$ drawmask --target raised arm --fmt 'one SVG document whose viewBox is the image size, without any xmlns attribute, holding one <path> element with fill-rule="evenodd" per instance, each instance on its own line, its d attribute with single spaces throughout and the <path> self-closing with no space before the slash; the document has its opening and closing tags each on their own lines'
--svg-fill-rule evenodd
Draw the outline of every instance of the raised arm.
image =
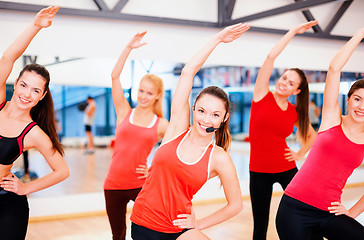
<svg viewBox="0 0 364 240">
<path fill-rule="evenodd" d="M 324 92 L 322 112 L 322 120 L 320 128 L 320 131 L 323 131 L 333 126 L 338 125 L 341 121 L 341 115 L 340 106 L 338 101 L 339 93 L 340 81 L 340 77 L 342 69 L 349 59 L 356 48 L 364 37 L 364 27 L 356 32 L 352 38 L 344 45 L 331 61 L 327 75 L 326 80 Z"/>
<path fill-rule="evenodd" d="M 127 100 L 124 96 L 122 86 L 120 80 L 120 76 L 126 61 L 130 53 L 133 49 L 138 48 L 146 44 L 147 43 L 141 43 L 142 38 L 146 35 L 146 31 L 144 32 L 135 34 L 126 46 L 119 57 L 114 67 L 111 75 L 112 79 L 112 95 L 116 112 L 117 118 L 117 123 L 120 123 L 124 118 L 127 113 L 130 109 L 130 106 Z"/>
<path fill-rule="evenodd" d="M 183 69 L 173 97 L 171 109 L 171 118 L 170 125 L 169 129 L 173 128 L 173 133 L 179 133 L 185 129 L 189 127 L 189 115 L 190 117 L 189 103 L 188 101 L 192 87 L 193 81 L 194 76 L 201 68 L 211 53 L 216 47 L 216 46 L 222 42 L 227 43 L 231 42 L 238 38 L 246 31 L 251 27 L 247 24 L 237 24 L 232 26 L 227 27 L 216 35 L 196 53 Z M 166 135 L 164 139 L 166 139 Z"/>
<path fill-rule="evenodd" d="M 26 29 L 21 35 L 17 37 L 15 41 L 6 49 L 3 55 L 0 60 L 0 102 L 5 101 L 5 93 L 6 81 L 10 74 L 12 70 L 14 63 L 24 52 L 32 40 L 41 29 L 49 27 L 52 23 L 53 18 L 59 9 L 59 6 L 53 7 L 55 6 L 50 6 L 39 11 L 35 18 L 33 23 L 29 26 Z"/>
<path fill-rule="evenodd" d="M 268 54 L 258 74 L 254 88 L 253 99 L 255 102 L 260 100 L 268 93 L 269 89 L 269 81 L 273 68 L 275 60 L 285 48 L 293 37 L 297 34 L 301 34 L 305 32 L 313 26 L 317 25 L 318 21 L 311 21 L 300 25 L 293 28 L 286 33 L 275 45 Z"/>
</svg>

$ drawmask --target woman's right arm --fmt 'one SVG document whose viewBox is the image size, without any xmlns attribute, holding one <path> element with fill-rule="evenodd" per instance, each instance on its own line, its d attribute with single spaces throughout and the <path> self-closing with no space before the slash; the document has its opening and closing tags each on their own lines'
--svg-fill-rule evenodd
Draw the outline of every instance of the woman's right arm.
<svg viewBox="0 0 364 240">
<path fill-rule="evenodd" d="M 340 124 L 341 120 L 341 113 L 340 106 L 338 101 L 339 93 L 340 81 L 340 77 L 342 69 L 347 62 L 351 56 L 355 49 L 364 38 L 364 27 L 356 32 L 353 36 L 339 51 L 332 60 L 329 67 L 326 78 L 323 101 L 322 112 L 322 119 L 320 127 L 320 131 L 323 131 L 333 126 Z"/>
<path fill-rule="evenodd" d="M 125 98 L 120 80 L 120 76 L 126 61 L 130 53 L 133 49 L 138 48 L 146 44 L 147 43 L 141 43 L 142 39 L 146 33 L 146 31 L 144 32 L 135 34 L 124 49 L 118 59 L 114 67 L 111 75 L 112 81 L 112 95 L 116 113 L 117 117 L 117 125 L 122 121 L 130 109 L 131 108 L 126 98 Z"/>
<path fill-rule="evenodd" d="M 10 74 L 12 70 L 13 66 L 15 62 L 24 52 L 32 40 L 41 29 L 49 27 L 52 23 L 53 18 L 59 9 L 59 6 L 54 7 L 50 6 L 51 7 L 45 8 L 38 12 L 35 18 L 33 23 L 19 36 L 16 39 L 5 51 L 3 55 L 0 60 L 0 102 L 4 102 L 5 100 L 6 81 Z"/>
<path fill-rule="evenodd" d="M 233 41 L 238 38 L 246 31 L 251 27 L 247 24 L 240 24 L 242 23 L 227 27 L 223 30 L 218 33 L 193 56 L 188 62 L 183 69 L 174 94 L 171 107 L 171 118 L 169 126 L 163 141 L 167 141 L 184 130 L 189 127 L 190 119 L 190 113 L 189 98 L 193 83 L 193 79 L 196 74 L 201 68 L 212 52 L 221 42 L 228 43 Z"/>
<path fill-rule="evenodd" d="M 300 25 L 288 31 L 275 45 L 271 50 L 267 56 L 258 74 L 254 88 L 253 99 L 256 102 L 261 100 L 269 91 L 269 81 L 273 68 L 275 60 L 285 48 L 293 37 L 297 34 L 301 34 L 305 32 L 313 26 L 317 25 L 318 21 L 311 21 Z"/>
</svg>

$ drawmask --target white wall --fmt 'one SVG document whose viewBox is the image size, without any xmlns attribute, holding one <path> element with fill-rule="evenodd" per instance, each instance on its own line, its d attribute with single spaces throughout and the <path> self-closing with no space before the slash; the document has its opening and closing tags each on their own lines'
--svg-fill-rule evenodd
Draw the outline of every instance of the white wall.
<svg viewBox="0 0 364 240">
<path fill-rule="evenodd" d="M 123 47 L 136 31 L 149 30 L 144 40 L 149 43 L 142 48 L 134 51 L 130 57 L 134 59 L 143 59 L 174 62 L 186 62 L 218 29 L 151 23 L 134 22 L 122 20 L 113 20 L 57 15 L 52 27 L 42 30 L 34 40 L 25 54 L 44 56 L 81 57 L 109 58 L 110 62 L 114 63 Z M 269 50 L 281 36 L 252 32 L 248 32 L 240 39 L 230 44 L 221 44 L 214 52 L 208 60 L 208 64 L 244 66 L 260 66 Z M 343 41 L 315 39 L 300 37 L 296 37 L 277 60 L 275 67 L 298 67 L 313 70 L 326 70 L 331 59 L 344 43 Z M 0 52 L 3 52 L 6 48 L 21 32 L 32 21 L 34 14 L 30 13 L 0 10 L 0 32 L 3 33 L 0 39 Z M 344 69 L 347 71 L 364 71 L 364 46 L 360 45 Z M 71 84 L 75 84 L 75 79 L 60 77 L 52 83 L 67 84 L 69 80 Z M 72 67 L 77 67 L 88 76 L 87 72 L 95 68 L 68 64 Z M 94 82 L 101 80 L 87 77 L 87 82 L 93 85 L 99 85 Z M 103 76 L 109 77 L 112 66 L 109 66 Z"/>
</svg>

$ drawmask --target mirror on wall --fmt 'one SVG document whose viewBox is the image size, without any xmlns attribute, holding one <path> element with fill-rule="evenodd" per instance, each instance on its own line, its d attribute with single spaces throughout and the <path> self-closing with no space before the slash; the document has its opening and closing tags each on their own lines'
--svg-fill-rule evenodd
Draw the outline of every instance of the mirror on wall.
<svg viewBox="0 0 364 240">
<path fill-rule="evenodd" d="M 71 211 L 93 211 L 102 210 L 104 205 L 103 192 L 103 183 L 106 176 L 113 151 L 112 144 L 115 132 L 116 116 L 111 91 L 111 72 L 116 60 L 107 58 L 47 57 L 24 56 L 15 66 L 7 86 L 7 100 L 12 95 L 13 84 L 24 64 L 35 62 L 46 66 L 51 75 L 50 90 L 52 94 L 56 113 L 57 127 L 61 141 L 66 149 L 64 157 L 70 169 L 70 177 L 64 181 L 52 187 L 29 195 L 31 205 L 41 207 L 43 203 L 51 204 L 72 205 L 72 199 L 83 199 L 87 204 Z M 216 85 L 222 88 L 228 93 L 232 106 L 231 118 L 229 127 L 233 137 L 243 134 L 247 135 L 249 127 L 250 108 L 254 84 L 260 67 L 224 66 L 205 66 L 197 74 L 194 79 L 190 102 L 192 103 L 202 88 L 212 85 Z M 180 63 L 143 60 L 129 60 L 125 65 L 121 77 L 124 96 L 134 108 L 137 103 L 137 93 L 140 80 L 147 73 L 155 74 L 163 79 L 165 88 L 163 108 L 165 118 L 170 119 L 170 108 L 174 90 L 177 84 L 179 76 L 184 65 Z M 97 148 L 96 153 L 89 155 L 85 153 L 86 134 L 83 120 L 84 114 L 80 106 L 90 95 L 96 100 L 97 108 L 94 126 L 92 130 Z M 322 105 L 322 96 L 326 72 L 322 71 L 304 71 L 310 83 L 311 99 L 315 99 L 317 106 Z M 41 154 L 32 149 L 29 153 L 29 168 L 40 177 L 48 174 L 51 170 Z M 342 76 L 341 95 L 343 111 L 345 110 L 345 96 L 353 80 L 363 77 L 362 73 L 344 72 Z M 245 182 L 248 171 L 248 159 L 241 160 L 234 156 L 237 165 L 244 173 L 238 177 Z M 269 83 L 273 89 L 276 80 L 283 74 L 286 69 L 274 69 Z M 49 210 L 40 213 L 38 207 L 32 207 L 31 216 L 38 216 L 57 213 Z M 20 158 L 14 165 L 14 171 L 21 171 L 24 162 Z M 289 101 L 294 102 L 294 97 Z"/>
</svg>

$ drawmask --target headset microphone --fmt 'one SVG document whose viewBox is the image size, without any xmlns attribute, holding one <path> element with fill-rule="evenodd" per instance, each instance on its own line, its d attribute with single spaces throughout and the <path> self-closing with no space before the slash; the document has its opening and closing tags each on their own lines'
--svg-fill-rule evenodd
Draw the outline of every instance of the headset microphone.
<svg viewBox="0 0 364 240">
<path fill-rule="evenodd" d="M 209 133 L 213 132 L 218 129 L 220 128 L 208 127 L 207 129 L 206 127 L 206 132 Z"/>
</svg>

